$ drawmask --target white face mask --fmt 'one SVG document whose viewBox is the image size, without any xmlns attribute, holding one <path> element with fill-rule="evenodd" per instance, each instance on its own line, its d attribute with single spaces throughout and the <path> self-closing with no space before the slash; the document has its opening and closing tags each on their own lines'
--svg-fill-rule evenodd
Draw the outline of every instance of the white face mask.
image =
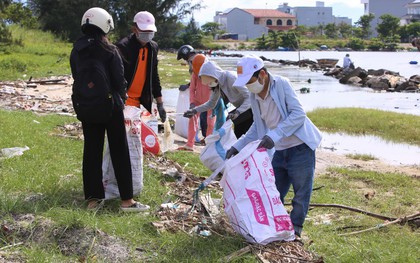
<svg viewBox="0 0 420 263">
<path fill-rule="evenodd" d="M 211 89 L 212 88 L 219 86 L 217 85 L 219 84 L 215 81 L 210 82 L 208 85 Z"/>
<path fill-rule="evenodd" d="M 152 40 L 154 36 L 154 32 L 140 32 L 136 33 L 136 36 L 139 41 L 143 43 L 147 43 L 151 41 Z"/>
<path fill-rule="evenodd" d="M 248 84 L 246 84 L 246 86 L 252 94 L 253 93 L 257 94 L 259 93 L 263 90 L 264 86 L 264 82 L 263 84 L 259 83 L 259 79 L 258 78 L 255 82 Z"/>
</svg>

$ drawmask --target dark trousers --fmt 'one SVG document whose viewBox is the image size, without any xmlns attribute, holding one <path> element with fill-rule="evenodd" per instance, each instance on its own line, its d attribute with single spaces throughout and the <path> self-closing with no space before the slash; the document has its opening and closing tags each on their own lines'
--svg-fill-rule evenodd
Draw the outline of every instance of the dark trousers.
<svg viewBox="0 0 420 263">
<path fill-rule="evenodd" d="M 104 141 L 106 131 L 108 140 L 111 158 L 120 194 L 121 200 L 127 200 L 133 198 L 132 172 L 124 122 L 123 111 L 115 107 L 111 120 L 106 124 L 89 123 L 83 122 L 84 145 L 83 160 L 83 180 L 85 199 L 103 199 L 105 195 L 102 179 L 102 168 Z"/>
<path fill-rule="evenodd" d="M 248 109 L 248 110 L 240 114 L 237 118 L 233 120 L 234 128 L 234 132 L 238 140 L 243 134 L 244 134 L 248 131 L 253 122 L 253 114 L 251 109 Z"/>
</svg>

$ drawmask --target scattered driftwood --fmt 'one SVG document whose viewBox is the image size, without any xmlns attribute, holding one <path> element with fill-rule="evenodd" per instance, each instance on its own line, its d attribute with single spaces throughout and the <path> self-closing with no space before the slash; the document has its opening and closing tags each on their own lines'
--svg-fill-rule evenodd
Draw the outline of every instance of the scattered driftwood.
<svg viewBox="0 0 420 263">
<path fill-rule="evenodd" d="M 221 259 L 220 258 L 220 262 L 230 262 L 236 260 L 247 253 L 251 253 L 256 256 L 259 261 L 264 263 L 277 262 L 275 263 L 298 262 L 307 262 L 320 263 L 324 262 L 323 258 L 312 254 L 307 252 L 304 248 L 303 244 L 296 242 L 273 242 L 266 245 L 250 244 L 243 248 Z"/>
<path fill-rule="evenodd" d="M 409 222 L 410 221 L 419 220 L 420 218 L 420 212 L 415 213 L 415 214 L 398 218 L 394 220 L 386 222 L 382 224 L 379 224 L 374 227 L 358 231 L 348 233 L 340 234 L 338 235 L 340 236 L 344 236 L 353 235 L 370 231 L 375 230 L 394 224 L 405 224 Z"/>
<path fill-rule="evenodd" d="M 74 139 L 79 140 L 83 140 L 84 138 L 83 133 L 82 126 L 80 122 L 72 122 L 74 123 L 69 123 L 64 125 L 60 125 L 55 128 L 53 132 L 51 132 L 51 135 L 66 138 Z"/>
<path fill-rule="evenodd" d="M 30 80 L 25 82 L 28 84 L 38 84 L 47 85 L 52 84 L 65 85 L 69 84 L 67 83 L 68 79 L 64 78 L 60 78 L 62 79 L 54 79 L 36 80 Z"/>
<path fill-rule="evenodd" d="M 74 116 L 74 111 L 72 106 L 71 97 L 67 93 L 67 89 L 71 90 L 71 88 L 66 86 L 70 84 L 70 77 L 53 77 L 43 80 L 30 80 L 27 82 L 22 81 L 8 82 L 4 82 L 0 81 L 0 107 L 9 110 L 21 110 L 30 111 L 41 114 L 46 114 L 53 113 Z M 53 94 L 58 91 L 64 92 L 62 98 L 58 98 Z"/>
<path fill-rule="evenodd" d="M 193 195 L 194 190 L 206 178 L 198 178 L 189 172 L 176 162 L 163 157 L 149 155 L 145 155 L 150 168 L 158 170 L 168 178 L 167 185 L 169 189 L 166 200 L 155 213 L 159 220 L 152 222 L 152 226 L 158 231 L 181 232 L 187 233 L 188 235 L 202 238 L 206 238 L 211 235 L 216 235 L 221 237 L 234 236 L 238 235 L 233 229 L 225 213 L 219 210 L 220 204 L 216 201 L 220 200 L 211 198 L 210 193 L 206 194 L 203 191 L 197 198 L 195 203 Z M 324 262 L 318 260 L 319 256 L 309 251 L 299 242 L 273 242 L 266 245 L 251 244 L 247 243 L 247 246 L 227 256 L 222 258 L 221 262 L 228 262 L 236 259 L 250 252 L 262 262 L 277 262 L 281 263 L 292 262 Z M 208 189 L 220 196 L 222 195 L 222 190 L 218 182 L 215 181 L 207 186 Z M 182 183 L 178 183 L 179 174 L 183 174 L 185 179 Z"/>
<path fill-rule="evenodd" d="M 249 245 L 245 247 L 221 259 L 220 258 L 220 262 L 230 262 L 235 259 L 250 252 L 251 252 L 251 245 Z"/>
<path fill-rule="evenodd" d="M 391 221 L 397 219 L 395 218 L 386 216 L 366 211 L 356 208 L 348 206 L 337 204 L 322 204 L 312 203 L 311 202 L 310 207 L 328 207 L 339 208 L 349 210 L 355 212 L 361 213 L 369 216 L 384 220 Z M 290 202 L 289 204 L 285 204 L 287 205 L 291 205 Z"/>
<path fill-rule="evenodd" d="M 403 225 L 408 223 L 417 228 L 419 227 L 420 216 L 420 212 L 416 212 L 416 213 L 411 215 L 397 218 L 393 217 L 390 217 L 370 212 L 356 208 L 348 206 L 337 204 L 321 204 L 313 203 L 308 206 L 313 207 L 328 207 L 344 209 L 359 213 L 376 218 L 387 221 L 387 222 L 378 225 L 374 227 L 363 230 L 343 234 L 339 234 L 339 236 L 343 236 L 356 234 L 365 232 L 384 227 L 390 225 L 399 223 L 397 224 Z M 285 205 L 291 205 L 291 203 L 285 203 Z"/>
</svg>

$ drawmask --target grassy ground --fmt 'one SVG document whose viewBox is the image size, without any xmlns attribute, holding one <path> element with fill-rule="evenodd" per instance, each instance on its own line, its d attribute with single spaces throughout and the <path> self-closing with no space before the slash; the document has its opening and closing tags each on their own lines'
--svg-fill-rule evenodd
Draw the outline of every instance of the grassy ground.
<svg viewBox="0 0 420 263">
<path fill-rule="evenodd" d="M 41 117 L 28 112 L 16 112 L 0 111 L 0 149 L 4 148 L 28 146 L 30 149 L 21 156 L 0 161 L 0 217 L 2 222 L 8 222 L 18 215 L 31 214 L 50 220 L 51 233 L 55 229 L 79 229 L 96 230 L 125 241 L 132 250 L 140 248 L 143 254 L 142 262 L 146 258 L 153 262 L 213 262 L 245 246 L 240 237 L 231 235 L 219 236 L 214 235 L 209 238 L 192 237 L 182 232 L 159 232 L 149 223 L 159 220 L 153 212 L 145 215 L 123 214 L 118 211 L 118 201 L 110 201 L 104 210 L 97 213 L 85 211 L 81 177 L 82 141 L 52 136 L 57 126 L 75 121 L 73 118 L 53 115 Z M 305 228 L 306 247 L 324 257 L 326 262 L 416 262 L 418 258 L 417 249 L 420 245 L 419 229 L 414 230 L 407 226 L 395 225 L 357 235 L 345 237 L 337 234 L 368 228 L 383 223 L 381 220 L 343 210 L 323 208 L 316 208 L 310 211 Z M 323 186 L 314 192 L 312 202 L 317 203 L 333 203 L 342 204 L 389 216 L 397 217 L 414 213 L 420 209 L 418 198 L 419 180 L 405 175 L 389 173 L 385 174 L 347 169 L 333 168 L 315 180 L 315 187 Z M 75 262 L 78 258 L 77 254 L 63 255 L 55 239 L 42 243 L 30 236 L 10 235 L 0 232 L 0 247 L 23 241 L 25 246 L 6 249 L 8 253 L 16 252 L 29 262 Z M 167 177 L 145 165 L 144 180 L 145 184 L 144 191 L 138 199 L 150 205 L 155 212 L 167 197 Z M 200 162 L 197 153 L 175 153 L 166 154 L 167 158 L 174 159 L 182 166 L 188 164 L 186 169 L 198 176 L 205 177 L 211 173 Z M 258 262 L 253 256 L 248 254 L 239 258 L 236 262 Z M 373 197 L 365 198 L 366 193 L 374 193 Z"/>
<path fill-rule="evenodd" d="M 41 116 L 28 112 L 13 112 L 0 110 L 0 149 L 27 146 L 31 148 L 21 156 L 0 160 L 0 263 L 5 258 L 15 262 L 102 262 L 91 250 L 104 235 L 118 239 L 135 254 L 142 254 L 133 262 L 214 262 L 246 246 L 239 236 L 227 234 L 223 236 L 213 235 L 208 238 L 189 235 L 181 231 L 173 232 L 162 232 L 151 226 L 151 222 L 161 220 L 155 213 L 167 198 L 169 179 L 161 173 L 151 168 L 147 162 L 144 166 L 144 189 L 138 200 L 152 206 L 152 212 L 147 214 L 123 214 L 118 211 L 119 201 L 109 201 L 104 209 L 96 213 L 87 211 L 83 195 L 81 168 L 83 142 L 53 135 L 57 126 L 77 121 L 73 118 L 54 115 Z M 357 235 L 338 236 L 352 231 L 364 229 L 381 224 L 382 220 L 349 211 L 329 208 L 314 208 L 309 213 L 304 231 L 306 248 L 324 257 L 326 262 L 419 262 L 418 249 L 420 245 L 420 231 L 407 225 L 393 225 Z M 312 202 L 342 204 L 393 217 L 408 215 L 420 210 L 418 190 L 420 186 L 419 179 L 396 173 L 381 173 L 352 169 L 332 168 L 316 179 Z M 310 118 L 323 130 L 373 134 L 390 139 L 419 145 L 420 128 L 419 117 L 371 110 L 339 109 L 328 109 L 309 113 Z M 70 44 L 55 43 L 53 38 L 18 30 L 13 34 L 21 34 L 24 46 L 0 52 L 0 80 L 47 76 L 51 74 L 69 74 L 68 57 L 71 48 Z M 179 66 L 174 54 L 162 52 L 159 67 L 163 86 L 171 87 L 188 81 L 188 65 Z M 164 156 L 176 161 L 198 177 L 206 177 L 211 173 L 201 163 L 197 154 L 174 152 Z M 30 224 L 12 227 L 10 222 L 33 214 L 37 219 Z M 247 254 L 238 258 L 233 262 L 259 262 L 253 255 Z M 73 237 L 77 246 L 67 250 L 62 241 Z M 25 42 L 32 37 L 34 45 Z M 120 242 L 113 240 L 107 243 L 114 245 Z M 12 248 L 7 245 L 23 243 Z M 291 192 L 286 201 L 290 202 Z M 30 230 L 22 234 L 22 229 Z"/>
<path fill-rule="evenodd" d="M 69 57 L 71 48 L 71 44 L 60 41 L 51 34 L 34 30 L 29 30 L 15 26 L 11 30 L 14 39 L 21 44 L 15 44 L 10 47 L 0 47 L 0 80 L 28 80 L 31 76 L 35 78 L 57 75 L 70 74 Z"/>
</svg>

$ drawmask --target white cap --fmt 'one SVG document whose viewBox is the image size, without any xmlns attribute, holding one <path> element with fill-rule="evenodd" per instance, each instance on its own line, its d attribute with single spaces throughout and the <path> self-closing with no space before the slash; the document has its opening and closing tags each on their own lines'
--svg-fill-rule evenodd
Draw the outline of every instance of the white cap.
<svg viewBox="0 0 420 263">
<path fill-rule="evenodd" d="M 262 59 L 254 55 L 246 55 L 239 60 L 237 64 L 237 78 L 235 82 L 234 81 L 233 86 L 245 86 L 251 78 L 254 73 L 264 67 L 264 63 Z"/>
<path fill-rule="evenodd" d="M 145 11 L 140 11 L 142 12 L 138 12 L 134 17 L 133 22 L 135 22 L 140 30 L 145 31 L 150 31 L 157 32 L 157 29 L 155 25 L 155 19 L 153 15 L 149 12 Z"/>
</svg>

